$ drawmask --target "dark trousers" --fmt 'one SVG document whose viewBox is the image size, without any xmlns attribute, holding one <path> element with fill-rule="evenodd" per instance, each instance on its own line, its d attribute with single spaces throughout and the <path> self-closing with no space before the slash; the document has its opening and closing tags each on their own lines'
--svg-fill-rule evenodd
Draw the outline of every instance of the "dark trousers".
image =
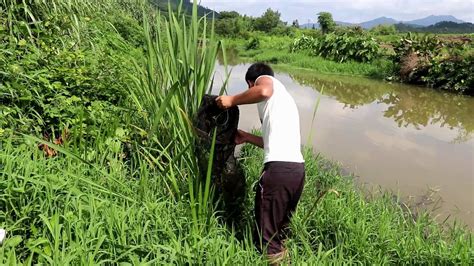
<svg viewBox="0 0 474 266">
<path fill-rule="evenodd" d="M 286 238 L 288 226 L 293 212 L 295 211 L 303 189 L 305 176 L 304 163 L 286 162 L 269 162 L 265 164 L 263 172 L 256 188 L 255 209 L 256 226 L 254 233 L 254 240 L 257 247 L 261 252 L 266 252 L 266 254 L 275 254 L 283 251 L 283 242 Z"/>
</svg>

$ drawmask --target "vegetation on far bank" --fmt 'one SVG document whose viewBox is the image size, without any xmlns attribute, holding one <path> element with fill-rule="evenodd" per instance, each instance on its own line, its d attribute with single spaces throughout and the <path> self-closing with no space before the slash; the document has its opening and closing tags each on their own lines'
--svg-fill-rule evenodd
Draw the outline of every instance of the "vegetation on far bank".
<svg viewBox="0 0 474 266">
<path fill-rule="evenodd" d="M 199 19 L 196 4 L 190 16 L 171 12 L 164 15 L 158 13 L 146 3 L 133 0 L 18 1 L 4 0 L 0 8 L 0 177 L 0 227 L 6 230 L 7 236 L 0 245 L 0 264 L 16 265 L 49 264 L 58 265 L 127 264 L 179 264 L 244 265 L 265 264 L 263 257 L 257 253 L 252 243 L 250 233 L 252 225 L 252 189 L 247 196 L 247 220 L 233 228 L 223 223 L 212 199 L 213 189 L 209 185 L 210 172 L 199 168 L 195 152 L 196 141 L 191 121 L 199 106 L 201 98 L 211 85 L 214 67 L 220 45 L 206 19 Z M 363 193 L 355 188 L 351 179 L 340 174 L 337 166 L 306 150 L 307 181 L 302 200 L 292 225 L 293 233 L 288 243 L 293 263 L 326 264 L 356 263 L 367 264 L 391 263 L 396 264 L 471 264 L 474 259 L 472 233 L 460 225 L 438 224 L 425 213 L 415 213 L 390 194 Z M 247 145 L 242 152 L 242 162 L 250 188 L 260 174 L 262 153 Z"/>
<path fill-rule="evenodd" d="M 236 12 L 225 12 L 216 22 L 217 33 L 221 34 L 231 46 L 238 50 L 241 56 L 253 60 L 287 64 L 299 67 L 306 67 L 319 72 L 330 73 L 341 73 L 388 79 L 466 94 L 474 94 L 474 79 L 471 74 L 474 70 L 474 43 L 471 35 L 420 35 L 412 33 L 400 34 L 394 26 L 378 26 L 368 30 L 355 26 L 345 27 L 336 25 L 330 13 L 324 12 L 318 14 L 318 19 L 321 29 L 300 29 L 296 23 L 289 27 L 280 21 L 280 13 L 269 9 L 260 17 L 254 18 L 240 15 Z M 251 23 L 264 20 L 268 22 L 263 27 L 261 23 Z"/>
</svg>

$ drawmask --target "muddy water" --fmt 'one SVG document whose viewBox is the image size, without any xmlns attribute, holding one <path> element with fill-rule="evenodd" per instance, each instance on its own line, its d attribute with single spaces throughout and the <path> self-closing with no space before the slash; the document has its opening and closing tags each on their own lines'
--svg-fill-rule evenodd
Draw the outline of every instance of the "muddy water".
<svg viewBox="0 0 474 266">
<path fill-rule="evenodd" d="M 368 186 L 399 193 L 404 199 L 414 204 L 419 204 L 434 211 L 440 221 L 450 216 L 449 221 L 456 219 L 474 229 L 474 98 L 444 93 L 428 89 L 346 76 L 320 75 L 307 71 L 295 69 L 277 69 L 276 78 L 283 82 L 297 103 L 301 119 L 302 142 L 313 147 L 315 151 L 341 163 L 344 169 L 355 174 L 360 182 Z M 228 94 L 242 93 L 247 87 L 243 78 L 249 64 L 238 64 L 228 68 L 232 70 L 228 85 Z M 260 127 L 256 105 L 241 106 L 240 127 L 245 130 Z M 215 92 L 222 84 L 225 71 L 222 65 L 217 66 L 215 80 Z M 313 115 L 318 97 L 320 103 L 313 122 Z M 312 139 L 307 141 L 311 132 Z"/>
</svg>

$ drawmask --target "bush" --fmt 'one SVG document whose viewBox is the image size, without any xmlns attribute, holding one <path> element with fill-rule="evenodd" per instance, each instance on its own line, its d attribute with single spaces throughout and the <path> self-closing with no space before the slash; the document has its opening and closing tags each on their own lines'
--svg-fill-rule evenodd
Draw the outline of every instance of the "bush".
<svg viewBox="0 0 474 266">
<path fill-rule="evenodd" d="M 254 50 L 259 48 L 260 46 L 260 42 L 258 38 L 254 37 L 250 39 L 247 43 L 245 47 L 246 50 Z"/>
<path fill-rule="evenodd" d="M 290 46 L 290 51 L 293 52 L 299 51 L 302 50 L 313 50 L 316 46 L 316 40 L 312 37 L 304 35 L 302 37 L 295 39 L 293 43 Z"/>
<path fill-rule="evenodd" d="M 429 35 L 421 36 L 409 33 L 394 45 L 395 54 L 391 57 L 396 66 L 396 69 L 401 80 L 406 82 L 418 84 L 425 84 L 431 87 L 463 93 L 467 93 L 472 94 L 474 89 L 474 82 L 472 76 L 474 65 L 473 55 L 465 55 L 466 48 L 463 43 L 457 43 L 453 42 L 448 44 L 440 40 L 438 37 Z"/>
<path fill-rule="evenodd" d="M 456 57 L 438 61 L 434 60 L 432 61 L 427 74 L 424 78 L 428 85 L 432 87 L 474 95 L 474 77 L 472 73 L 474 73 L 474 56 L 471 55 L 466 58 Z"/>
<path fill-rule="evenodd" d="M 350 60 L 361 62 L 369 62 L 379 57 L 380 55 L 380 48 L 377 42 L 372 38 L 366 36 L 358 37 L 345 34 L 341 35 L 327 34 L 316 39 L 304 35 L 301 37 L 295 40 L 291 47 L 291 51 L 293 52 L 301 50 L 310 50 L 315 55 L 321 56 L 325 58 L 340 62 L 344 62 Z"/>
<path fill-rule="evenodd" d="M 98 14 L 94 17 L 79 17 L 75 23 L 71 17 L 47 12 L 43 8 L 42 12 L 35 10 L 34 15 L 45 20 L 35 24 L 30 30 L 37 33 L 32 37 L 15 27 L 12 32 L 0 31 L 0 50 L 4 51 L 0 56 L 0 128 L 9 133 L 22 133 L 40 135 L 57 135 L 65 129 L 80 128 L 85 137 L 93 137 L 100 134 L 100 127 L 110 122 L 113 117 L 121 117 L 118 106 L 122 106 L 127 96 L 126 87 L 130 82 L 129 77 L 135 67 L 127 62 L 136 52 L 140 54 L 140 47 L 143 42 L 143 35 L 139 24 L 129 16 L 119 12 L 112 16 Z M 7 20 L 0 20 L 0 29 L 9 27 Z"/>
</svg>

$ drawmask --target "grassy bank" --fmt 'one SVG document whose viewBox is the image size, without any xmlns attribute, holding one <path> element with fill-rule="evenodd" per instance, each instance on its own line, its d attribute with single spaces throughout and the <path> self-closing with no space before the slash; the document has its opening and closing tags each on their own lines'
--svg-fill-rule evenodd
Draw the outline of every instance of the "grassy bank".
<svg viewBox="0 0 474 266">
<path fill-rule="evenodd" d="M 6 239 L 0 245 L 0 264 L 14 265 L 19 264 L 88 265 L 97 264 L 169 264 L 252 265 L 265 263 L 251 243 L 250 231 L 252 226 L 252 190 L 248 191 L 247 218 L 239 228 L 231 228 L 222 223 L 212 198 L 213 191 L 209 184 L 210 172 L 198 167 L 195 151 L 196 141 L 191 122 L 203 95 L 211 85 L 215 62 L 220 46 L 205 20 L 198 18 L 196 5 L 192 15 L 174 14 L 163 16 L 137 0 L 22 2 L 4 0 L 0 12 L 2 51 L 0 63 L 9 66 L 15 61 L 15 67 L 3 68 L 0 74 L 1 104 L 0 153 L 0 227 L 7 231 Z M 445 228 L 433 222 L 425 215 L 412 216 L 388 195 L 368 197 L 356 190 L 350 179 L 343 177 L 334 165 L 308 151 L 305 155 L 307 159 L 308 180 L 300 207 L 292 225 L 294 234 L 288 244 L 294 264 L 309 263 L 457 263 L 468 264 L 473 261 L 472 235 L 461 227 Z M 246 146 L 241 156 L 249 185 L 253 184 L 261 169 L 262 152 Z M 330 192 L 316 205 L 316 198 L 329 188 L 338 193 Z"/>
<path fill-rule="evenodd" d="M 32 263 L 40 262 L 59 265 L 72 264 L 112 263 L 203 264 L 236 265 L 265 264 L 252 245 L 250 234 L 251 226 L 253 190 L 249 190 L 248 199 L 246 206 L 247 220 L 242 223 L 242 227 L 231 230 L 219 221 L 216 209 L 201 219 L 197 218 L 187 193 L 178 198 L 170 191 L 168 179 L 156 174 L 145 160 L 132 170 L 116 151 L 104 148 L 101 140 L 95 147 L 100 159 L 83 162 L 70 154 L 47 160 L 34 145 L 15 146 L 6 143 L 0 151 L 0 164 L 2 168 L 0 181 L 2 210 L 0 227 L 8 229 L 8 238 L 0 247 L 0 262 L 12 265 L 19 262 Z M 442 227 L 431 219 L 427 214 L 411 212 L 389 193 L 371 194 L 362 193 L 349 177 L 341 175 L 338 166 L 307 150 L 305 154 L 307 175 L 304 192 L 292 224 L 292 235 L 287 244 L 293 264 L 309 263 L 340 264 L 346 263 L 383 264 L 471 264 L 474 258 L 472 234 L 460 226 Z M 253 147 L 246 146 L 241 154 L 249 188 L 256 182 L 261 170 L 262 152 Z"/>
<path fill-rule="evenodd" d="M 362 63 L 353 61 L 340 63 L 317 56 L 313 56 L 304 51 L 290 52 L 290 45 L 294 39 L 286 36 L 261 36 L 259 39 L 259 45 L 254 48 L 248 49 L 249 40 L 240 39 L 226 39 L 225 42 L 227 46 L 240 56 L 243 60 L 268 62 L 274 64 L 280 64 L 309 69 L 318 73 L 347 75 L 368 77 L 382 79 L 391 75 L 393 66 L 388 60 L 380 59 L 370 63 Z"/>
</svg>

